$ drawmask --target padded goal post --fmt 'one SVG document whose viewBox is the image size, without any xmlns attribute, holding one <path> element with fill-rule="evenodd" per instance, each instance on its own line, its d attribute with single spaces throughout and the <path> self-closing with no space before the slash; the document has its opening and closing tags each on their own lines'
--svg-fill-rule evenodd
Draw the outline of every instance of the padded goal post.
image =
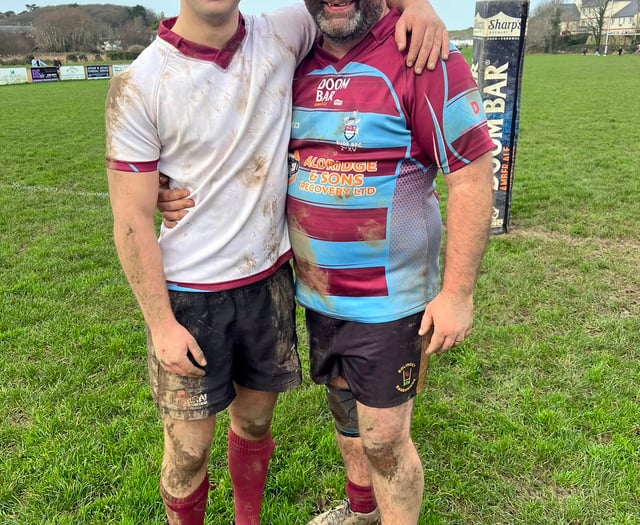
<svg viewBox="0 0 640 525">
<path fill-rule="evenodd" d="M 526 28 L 529 9 L 529 0 L 486 0 L 476 2 L 474 28 L 472 71 L 482 96 L 490 134 L 495 146 L 493 150 L 494 202 L 491 229 L 492 234 L 507 233 L 508 229 L 519 126 L 520 98 L 526 34 Z"/>
</svg>

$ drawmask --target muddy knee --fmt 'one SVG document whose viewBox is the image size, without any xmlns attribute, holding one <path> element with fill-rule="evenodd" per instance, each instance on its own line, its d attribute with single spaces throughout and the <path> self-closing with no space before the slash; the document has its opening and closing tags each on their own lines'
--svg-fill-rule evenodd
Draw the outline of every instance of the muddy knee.
<svg viewBox="0 0 640 525">
<path fill-rule="evenodd" d="M 179 494 L 188 489 L 193 487 L 194 480 L 198 479 L 202 473 L 207 469 L 209 453 L 207 449 L 201 450 L 192 450 L 188 451 L 182 450 L 174 451 L 174 453 L 165 453 L 162 470 L 161 479 L 161 486 L 169 493 L 173 495 Z"/>
<path fill-rule="evenodd" d="M 371 466 L 381 475 L 387 479 L 393 479 L 397 474 L 400 463 L 399 453 L 393 446 L 385 444 L 368 444 L 363 442 L 364 450 L 366 456 Z"/>
<path fill-rule="evenodd" d="M 193 434 L 199 429 L 190 427 L 188 432 L 181 426 L 170 423 L 165 426 L 165 448 L 163 462 L 163 479 L 169 484 L 167 488 L 178 487 L 190 484 L 191 480 L 207 468 L 210 444 L 209 434 L 203 435 L 201 439 L 193 440 Z"/>
<path fill-rule="evenodd" d="M 239 424 L 240 428 L 239 435 L 249 440 L 260 440 L 264 438 L 269 434 L 271 426 L 271 418 L 250 419 L 246 418 L 239 418 L 236 416 L 235 424 Z"/>
<path fill-rule="evenodd" d="M 231 427 L 234 433 L 243 438 L 248 440 L 255 441 L 265 438 L 270 432 L 273 412 L 277 399 L 277 393 L 260 392 L 255 391 L 236 385 L 237 396 L 229 407 L 229 411 L 231 419 Z"/>
</svg>

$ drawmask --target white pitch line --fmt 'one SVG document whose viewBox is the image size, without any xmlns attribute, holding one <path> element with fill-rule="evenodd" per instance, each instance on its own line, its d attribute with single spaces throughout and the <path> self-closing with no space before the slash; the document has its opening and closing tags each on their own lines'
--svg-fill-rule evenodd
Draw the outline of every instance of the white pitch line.
<svg viewBox="0 0 640 525">
<path fill-rule="evenodd" d="M 0 187 L 8 187 L 12 189 L 24 192 L 41 193 L 46 193 L 68 195 L 82 197 L 89 197 L 108 198 L 109 194 L 106 192 L 96 192 L 78 191 L 74 190 L 49 186 L 35 185 L 28 185 L 17 183 L 12 183 L 10 184 L 0 184 Z"/>
</svg>

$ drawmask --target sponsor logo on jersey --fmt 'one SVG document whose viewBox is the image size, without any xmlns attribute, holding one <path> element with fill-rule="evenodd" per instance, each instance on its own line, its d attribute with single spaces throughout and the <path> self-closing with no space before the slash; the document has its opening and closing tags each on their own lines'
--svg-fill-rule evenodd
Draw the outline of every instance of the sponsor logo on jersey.
<svg viewBox="0 0 640 525">
<path fill-rule="evenodd" d="M 340 78 L 328 77 L 321 80 L 316 89 L 316 104 L 324 104 L 334 101 L 334 97 L 338 91 L 348 88 L 351 80 L 350 78 Z"/>
<path fill-rule="evenodd" d="M 298 149 L 293 152 L 289 153 L 288 158 L 288 183 L 291 184 L 295 182 L 300 166 L 300 155 Z"/>
</svg>

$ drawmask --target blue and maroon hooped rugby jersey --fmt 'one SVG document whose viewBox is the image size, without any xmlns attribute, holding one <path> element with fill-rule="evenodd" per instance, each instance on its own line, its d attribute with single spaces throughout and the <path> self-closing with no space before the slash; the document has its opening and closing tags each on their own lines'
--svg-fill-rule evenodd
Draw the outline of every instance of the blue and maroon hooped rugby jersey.
<svg viewBox="0 0 640 525">
<path fill-rule="evenodd" d="M 397 50 L 393 35 L 399 14 L 394 10 L 375 26 L 370 34 L 341 60 L 316 47 L 298 68 L 294 82 L 287 211 L 290 236 L 295 258 L 298 300 L 304 306 L 333 317 L 362 322 L 386 322 L 417 313 L 438 293 L 440 280 L 439 259 L 442 223 L 433 183 L 439 169 L 446 175 L 463 167 L 492 148 L 479 92 L 465 60 L 453 46 L 448 62 L 441 61 L 435 71 L 417 75 L 404 65 L 404 56 Z"/>
</svg>

